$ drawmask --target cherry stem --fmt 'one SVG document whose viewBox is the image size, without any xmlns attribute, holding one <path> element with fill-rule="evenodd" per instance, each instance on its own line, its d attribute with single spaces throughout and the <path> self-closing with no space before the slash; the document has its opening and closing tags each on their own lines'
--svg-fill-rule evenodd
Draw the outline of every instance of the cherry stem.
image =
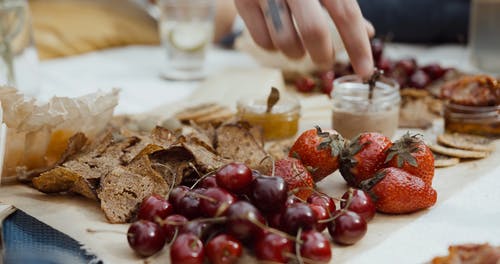
<svg viewBox="0 0 500 264">
<path fill-rule="evenodd" d="M 214 174 L 215 172 L 216 171 L 212 171 L 210 172 L 209 172 L 199 178 L 190 188 L 190 189 L 194 189 L 201 181 L 210 176 Z M 196 171 L 198 175 L 200 175 L 198 171 L 196 170 L 194 171 Z"/>
<path fill-rule="evenodd" d="M 193 192 L 188 192 L 187 195 L 193 196 L 193 197 L 207 200 L 212 203 L 216 203 L 217 201 L 217 200 L 211 197 L 201 194 Z"/>
<path fill-rule="evenodd" d="M 165 225 L 180 226 L 184 225 L 185 222 L 179 221 L 168 221 L 157 216 L 155 216 L 154 221 L 161 226 Z"/>
<path fill-rule="evenodd" d="M 89 233 L 114 233 L 123 235 L 124 234 L 126 235 L 127 233 L 125 232 L 114 230 L 95 229 L 88 228 L 85 230 Z"/>
<path fill-rule="evenodd" d="M 318 223 L 327 223 L 333 221 L 337 218 L 344 213 L 348 211 L 349 206 L 350 207 L 353 197 L 354 188 L 349 188 L 348 193 L 348 198 L 346 204 L 346 206 L 338 211 L 334 216 L 327 219 L 319 220 L 318 219 Z"/>
<path fill-rule="evenodd" d="M 168 200 L 170 194 L 176 184 L 177 177 L 177 173 L 176 173 L 169 167 L 163 164 L 157 162 L 153 164 L 151 164 L 157 166 L 162 167 L 166 170 L 168 170 L 173 176 L 173 180 L 169 187 L 169 189 L 167 193 L 166 198 Z"/>
<path fill-rule="evenodd" d="M 315 193 L 322 195 L 324 195 L 324 194 L 312 187 L 303 186 L 301 187 L 297 187 L 289 191 L 289 195 L 291 194 L 295 194 L 300 191 L 303 190 L 309 190 Z"/>
<path fill-rule="evenodd" d="M 352 202 L 354 189 L 350 187 L 348 190 L 348 198 L 346 202 L 346 206 L 344 208 L 348 209 L 350 206 Z"/>
<path fill-rule="evenodd" d="M 297 259 L 297 256 L 296 255 L 289 252 L 284 252 L 283 255 L 291 259 Z M 302 260 L 303 258 L 304 263 L 310 264 L 314 264 L 315 262 L 314 260 L 301 256 Z M 274 261 L 273 264 L 275 263 Z"/>
<path fill-rule="evenodd" d="M 296 240 L 296 238 L 288 234 L 274 228 L 268 226 L 262 223 L 256 219 L 252 217 L 248 217 L 247 219 L 254 224 L 260 228 L 264 230 L 268 230 L 270 232 L 275 234 L 286 238 L 297 243 L 302 243 L 300 240 Z"/>
<path fill-rule="evenodd" d="M 203 218 L 195 220 L 196 222 L 209 223 L 222 223 L 227 221 L 227 217 L 223 216 L 221 217 L 207 218 Z"/>
<path fill-rule="evenodd" d="M 349 211 L 345 208 L 340 209 L 336 214 L 335 213 L 333 217 L 327 219 L 319 220 L 318 219 L 318 223 L 327 223 L 333 221 L 339 217 L 341 215 L 346 212 L 347 212 Z"/>
<path fill-rule="evenodd" d="M 172 240 L 169 242 L 167 246 L 171 246 L 175 241 L 179 233 L 179 228 L 175 228 L 174 235 L 172 236 Z"/>
<path fill-rule="evenodd" d="M 295 249 L 297 256 L 297 260 L 299 264 L 304 264 L 303 258 L 302 258 L 300 250 L 300 244 L 298 243 L 295 244 Z M 296 238 L 297 241 L 301 241 L 301 238 L 300 240 L 302 233 L 302 229 L 301 226 L 298 230 Z"/>
<path fill-rule="evenodd" d="M 266 155 L 260 162 L 259 164 L 261 165 L 265 160 L 270 159 L 272 163 L 272 167 L 271 176 L 275 176 L 275 162 L 274 158 L 270 155 Z"/>
</svg>

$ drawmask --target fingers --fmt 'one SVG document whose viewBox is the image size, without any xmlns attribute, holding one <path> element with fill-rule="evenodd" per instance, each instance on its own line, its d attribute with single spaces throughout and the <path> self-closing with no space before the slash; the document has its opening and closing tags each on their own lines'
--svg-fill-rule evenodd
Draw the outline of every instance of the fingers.
<svg viewBox="0 0 500 264">
<path fill-rule="evenodd" d="M 365 27 L 368 34 L 369 38 L 371 38 L 375 36 L 375 29 L 371 23 L 370 21 L 366 20 L 365 21 Z"/>
<path fill-rule="evenodd" d="M 294 58 L 299 58 L 304 56 L 305 52 L 304 47 L 303 47 L 298 34 L 295 28 L 287 3 L 283 0 L 259 0 L 270 35 L 270 37 L 275 47 L 276 47 L 289 57 Z"/>
<path fill-rule="evenodd" d="M 373 73 L 374 67 L 366 24 L 356 0 L 323 0 L 323 4 L 330 14 L 338 29 L 350 58 L 353 67 L 356 73 L 364 77 L 370 76 Z"/>
<path fill-rule="evenodd" d="M 265 19 L 258 2 L 254 0 L 235 0 L 235 5 L 249 32 L 256 44 L 265 49 L 270 50 L 274 50 L 275 48 L 266 24 Z"/>
<path fill-rule="evenodd" d="M 291 12 L 295 18 L 296 26 L 302 39 L 302 42 L 305 48 L 310 55 L 311 59 L 321 68 L 331 68 L 334 61 L 334 53 L 331 35 L 328 24 L 319 1 L 289 0 L 287 2 Z"/>
</svg>

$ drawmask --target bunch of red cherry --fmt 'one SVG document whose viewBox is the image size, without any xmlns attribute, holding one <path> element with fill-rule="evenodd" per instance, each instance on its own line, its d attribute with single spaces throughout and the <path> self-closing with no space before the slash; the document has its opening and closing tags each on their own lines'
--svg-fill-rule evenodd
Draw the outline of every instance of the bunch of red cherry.
<svg viewBox="0 0 500 264">
<path fill-rule="evenodd" d="M 322 232 L 327 229 L 334 243 L 345 245 L 355 244 L 367 233 L 367 222 L 374 218 L 375 206 L 369 195 L 360 190 L 350 189 L 339 200 L 341 209 L 337 209 L 334 198 L 315 190 L 306 200 L 302 200 L 293 194 L 299 190 L 288 190 L 286 182 L 280 176 L 265 176 L 241 163 L 230 163 L 216 171 L 201 178 L 193 187 L 179 186 L 172 189 L 167 198 L 157 195 L 145 197 L 138 211 L 138 220 L 130 226 L 127 236 L 130 247 L 141 256 L 148 257 L 162 250 L 166 243 L 170 243 L 170 257 L 172 263 L 203 263 L 206 258 L 212 263 L 236 263 L 242 255 L 244 247 L 248 248 L 259 260 L 280 263 L 296 260 L 300 263 L 328 263 L 332 257 L 330 241 Z"/>
<path fill-rule="evenodd" d="M 425 89 L 430 83 L 443 77 L 450 68 L 442 68 L 439 64 L 430 64 L 423 66 L 419 66 L 414 58 L 409 58 L 393 61 L 383 56 L 384 43 L 381 39 L 375 38 L 371 42 L 371 46 L 374 62 L 376 67 L 384 71 L 384 75 L 395 79 L 399 84 L 401 88 L 408 88 Z"/>
<path fill-rule="evenodd" d="M 371 39 L 371 47 L 374 63 L 377 68 L 383 70 L 385 76 L 395 79 L 399 84 L 401 88 L 410 88 L 425 89 L 431 83 L 443 77 L 450 68 L 444 68 L 437 64 L 430 64 L 420 67 L 414 58 L 408 58 L 395 61 L 389 59 L 383 56 L 384 46 L 384 42 L 378 38 Z M 330 95 L 333 88 L 333 82 L 335 78 L 347 75 L 354 74 L 353 68 L 350 64 L 340 63 L 336 63 L 333 70 L 318 72 L 311 75 L 302 76 L 296 80 L 295 87 L 299 92 L 308 93 L 316 91 L 320 91 L 326 94 Z"/>
</svg>

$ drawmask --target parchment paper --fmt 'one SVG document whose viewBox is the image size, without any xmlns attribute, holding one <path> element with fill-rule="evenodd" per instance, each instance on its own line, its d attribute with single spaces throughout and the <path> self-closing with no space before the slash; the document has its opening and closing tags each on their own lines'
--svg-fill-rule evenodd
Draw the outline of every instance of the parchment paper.
<svg viewBox="0 0 500 264">
<path fill-rule="evenodd" d="M 127 244 L 125 234 L 109 233 L 111 232 L 91 233 L 85 231 L 89 228 L 96 230 L 112 230 L 125 233 L 128 226 L 108 224 L 99 208 L 98 204 L 80 197 L 76 197 L 42 194 L 27 186 L 0 186 L 0 201 L 7 204 L 11 204 L 79 241 L 90 251 L 94 253 L 106 263 L 142 263 L 141 259 L 135 256 Z M 482 160 L 464 162 L 454 167 L 436 170 L 436 175 L 434 179 L 434 186 L 438 193 L 438 201 L 435 208 L 408 215 L 400 215 L 396 216 L 377 214 L 373 221 L 369 223 L 367 235 L 356 245 L 348 247 L 333 246 L 333 256 L 332 263 L 352 263 L 355 258 L 387 240 L 391 239 L 391 235 L 427 214 L 432 210 L 438 210 L 440 205 L 458 193 L 467 186 L 491 173 L 500 173 L 500 151 L 494 151 L 490 157 Z M 219 75 L 213 79 L 209 79 L 192 98 L 179 105 L 184 105 L 205 99 L 213 99 L 232 106 L 236 97 L 268 90 L 262 87 L 258 82 L 283 84 L 281 80 L 275 80 L 276 72 L 263 70 L 239 75 L 235 73 Z M 330 126 L 330 112 L 328 101 L 325 96 L 310 96 L 302 100 L 304 116 L 301 125 L 301 129 L 308 129 L 314 124 L 318 124 L 324 127 Z M 338 197 L 348 188 L 337 171 L 318 184 L 319 190 Z M 421 251 L 423 260 L 427 260 L 436 253 L 443 253 L 441 249 L 435 248 L 415 249 Z M 163 250 L 162 254 L 153 259 L 150 263 L 168 263 L 168 250 Z M 164 106 L 164 114 L 168 114 L 180 106 Z M 241 262 L 245 263 L 254 262 L 252 258 L 247 257 Z M 446 219 L 448 212 L 444 211 L 441 216 Z M 500 141 L 496 141 L 496 148 L 500 149 Z M 409 263 L 422 260 L 410 259 Z M 391 263 L 389 254 L 386 262 Z M 243 93 L 238 87 L 245 88 Z"/>
</svg>

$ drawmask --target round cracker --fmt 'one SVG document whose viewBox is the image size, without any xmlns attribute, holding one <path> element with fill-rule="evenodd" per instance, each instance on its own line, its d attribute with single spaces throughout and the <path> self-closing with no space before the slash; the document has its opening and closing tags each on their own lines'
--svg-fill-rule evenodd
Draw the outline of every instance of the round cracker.
<svg viewBox="0 0 500 264">
<path fill-rule="evenodd" d="M 436 168 L 440 168 L 453 166 L 459 164 L 460 160 L 459 158 L 449 156 L 436 153 L 433 153 L 434 157 L 434 165 Z"/>
<path fill-rule="evenodd" d="M 474 158 L 472 159 L 484 158 L 488 156 L 489 152 L 475 151 L 452 148 L 439 145 L 431 144 L 433 145 L 429 145 L 429 147 L 432 151 L 437 153 L 459 158 Z"/>
<path fill-rule="evenodd" d="M 454 133 L 446 133 L 438 136 L 437 139 L 438 143 L 449 147 L 467 150 L 486 152 L 490 152 L 494 150 L 494 147 L 491 140 L 485 137 L 474 135 Z"/>
</svg>

